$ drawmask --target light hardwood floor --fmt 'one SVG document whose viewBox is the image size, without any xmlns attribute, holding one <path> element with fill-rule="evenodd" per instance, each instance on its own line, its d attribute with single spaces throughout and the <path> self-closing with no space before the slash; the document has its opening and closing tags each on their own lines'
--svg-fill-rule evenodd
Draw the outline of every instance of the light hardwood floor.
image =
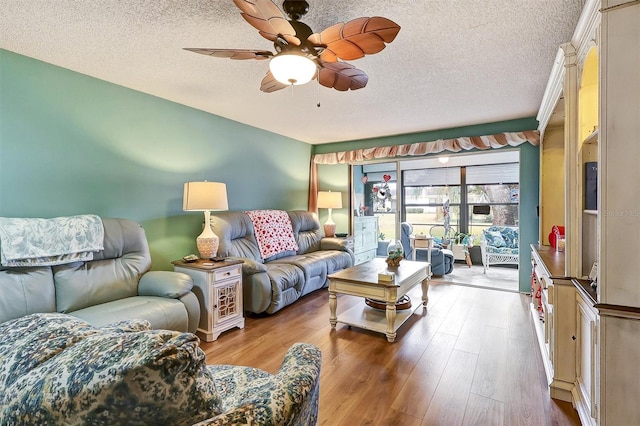
<svg viewBox="0 0 640 426">
<path fill-rule="evenodd" d="M 275 373 L 289 345 L 299 341 L 317 345 L 323 351 L 319 425 L 580 425 L 577 414 L 568 403 L 558 402 L 550 398 L 540 356 L 536 346 L 528 307 L 529 297 L 515 293 L 462 286 L 448 283 L 435 283 L 430 286 L 428 311 L 425 315 L 420 309 L 399 330 L 395 343 L 388 343 L 384 335 L 339 324 L 334 332 L 329 327 L 328 294 L 326 290 L 317 291 L 275 314 L 267 317 L 247 317 L 245 330 L 234 329 L 222 334 L 217 341 L 200 345 L 207 354 L 207 363 L 247 365 Z M 338 314 L 363 299 L 338 294 Z"/>
<path fill-rule="evenodd" d="M 493 265 L 484 274 L 484 269 L 482 265 L 473 265 L 470 267 L 461 261 L 456 261 L 452 273 L 442 276 L 434 276 L 433 281 L 440 283 L 447 283 L 502 290 L 508 291 L 519 292 L 519 281 L 518 274 L 519 272 L 517 268 L 507 267 L 500 265 Z"/>
</svg>

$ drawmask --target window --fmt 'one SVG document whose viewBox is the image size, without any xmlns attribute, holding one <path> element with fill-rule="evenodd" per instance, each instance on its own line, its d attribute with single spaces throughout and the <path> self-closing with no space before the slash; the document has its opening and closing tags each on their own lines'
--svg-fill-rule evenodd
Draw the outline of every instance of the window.
<svg viewBox="0 0 640 426">
<path fill-rule="evenodd" d="M 413 225 L 413 233 L 423 233 L 441 237 L 444 233 L 445 212 L 444 201 L 449 200 L 449 224 L 454 237 L 456 232 L 474 235 L 474 244 L 479 244 L 482 229 L 494 225 L 519 226 L 519 169 L 520 153 L 516 150 L 507 149 L 493 152 L 462 153 L 451 156 L 427 156 L 423 158 L 357 165 L 352 166 L 353 180 L 352 206 L 354 215 L 376 215 L 379 220 L 379 228 L 384 240 L 397 238 L 398 221 L 406 221 Z M 388 185 L 388 191 L 384 187 L 385 181 Z M 377 194 L 382 189 L 385 194 Z"/>
<path fill-rule="evenodd" d="M 500 164 L 466 167 L 466 184 L 468 211 L 468 216 L 466 232 L 475 235 L 479 236 L 482 230 L 492 225 L 518 226 L 519 182 L 519 163 Z M 486 210 L 481 213 L 473 213 L 484 209 L 474 209 L 475 206 L 484 206 Z M 490 213 L 485 215 L 487 206 Z"/>
<path fill-rule="evenodd" d="M 450 224 L 453 232 L 464 232 L 475 236 L 478 242 L 482 229 L 493 225 L 518 226 L 519 182 L 519 163 L 512 163 L 403 170 L 404 220 L 412 224 L 415 233 L 424 233 L 439 237 L 444 233 L 444 203 L 448 198 Z"/>
<path fill-rule="evenodd" d="M 449 206 L 450 224 L 455 230 L 459 229 L 460 222 L 461 189 L 460 166 L 451 168 L 407 170 L 403 172 L 404 206 L 405 220 L 413 225 L 414 233 L 422 233 L 429 234 L 432 227 L 444 224 L 444 202 L 449 199 Z M 435 236 L 442 236 L 444 229 L 434 232 Z"/>
</svg>

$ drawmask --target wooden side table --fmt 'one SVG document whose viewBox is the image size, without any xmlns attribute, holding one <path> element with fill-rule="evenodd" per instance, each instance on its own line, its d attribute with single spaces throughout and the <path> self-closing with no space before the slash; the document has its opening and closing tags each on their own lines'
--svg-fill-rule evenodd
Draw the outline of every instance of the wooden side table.
<svg viewBox="0 0 640 426">
<path fill-rule="evenodd" d="M 427 236 L 417 238 L 411 234 L 410 239 L 410 243 L 412 250 L 412 260 L 416 262 L 416 250 L 426 250 L 427 256 L 427 262 L 429 265 L 429 269 L 428 273 L 430 278 L 432 276 L 431 269 L 431 249 L 433 246 L 433 237 Z"/>
<path fill-rule="evenodd" d="M 200 303 L 200 318 L 197 335 L 206 342 L 215 341 L 222 332 L 235 327 L 244 328 L 242 290 L 242 260 L 233 260 L 216 262 L 203 259 L 188 263 L 182 260 L 177 260 L 172 262 L 175 271 L 185 273 L 191 276 L 194 282 L 193 291 L 196 295 Z"/>
</svg>

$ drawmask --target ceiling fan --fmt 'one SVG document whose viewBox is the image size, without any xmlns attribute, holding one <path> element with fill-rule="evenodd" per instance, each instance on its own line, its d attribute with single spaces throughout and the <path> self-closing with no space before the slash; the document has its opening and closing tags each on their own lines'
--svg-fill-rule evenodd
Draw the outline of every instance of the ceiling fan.
<svg viewBox="0 0 640 426">
<path fill-rule="evenodd" d="M 266 50 L 242 49 L 185 48 L 185 50 L 215 57 L 239 60 L 253 59 L 260 60 L 270 59 L 269 64 L 270 69 L 262 81 L 260 90 L 269 93 L 294 85 L 304 84 L 316 78 L 321 85 L 341 91 L 361 89 L 367 85 L 368 77 L 364 72 L 343 61 L 358 59 L 367 55 L 378 53 L 394 40 L 400 29 L 399 25 L 385 17 L 362 17 L 343 23 L 336 24 L 318 33 L 314 33 L 309 26 L 298 20 L 308 12 L 309 4 L 304 0 L 285 0 L 282 8 L 290 19 L 288 21 L 282 12 L 272 0 L 233 0 L 245 20 L 259 31 L 260 35 L 273 42 L 276 53 Z"/>
</svg>

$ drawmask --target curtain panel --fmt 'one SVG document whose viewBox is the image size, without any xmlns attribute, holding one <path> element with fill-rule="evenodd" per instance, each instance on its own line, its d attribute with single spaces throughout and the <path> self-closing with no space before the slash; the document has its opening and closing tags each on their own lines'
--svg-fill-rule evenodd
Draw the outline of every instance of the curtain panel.
<svg viewBox="0 0 640 426">
<path fill-rule="evenodd" d="M 388 159 L 400 156 L 422 156 L 430 154 L 436 154 L 444 151 L 457 152 L 464 150 L 468 151 L 475 149 L 479 150 L 498 149 L 507 146 L 517 146 L 527 142 L 535 146 L 540 144 L 540 134 L 538 130 L 528 130 L 520 132 L 508 132 L 485 136 L 463 137 L 448 139 L 441 139 L 433 141 L 390 146 L 367 148 L 324 154 L 317 154 L 312 157 L 310 175 L 309 211 L 317 212 L 317 193 L 319 189 L 318 164 L 351 164 L 378 159 Z"/>
</svg>

